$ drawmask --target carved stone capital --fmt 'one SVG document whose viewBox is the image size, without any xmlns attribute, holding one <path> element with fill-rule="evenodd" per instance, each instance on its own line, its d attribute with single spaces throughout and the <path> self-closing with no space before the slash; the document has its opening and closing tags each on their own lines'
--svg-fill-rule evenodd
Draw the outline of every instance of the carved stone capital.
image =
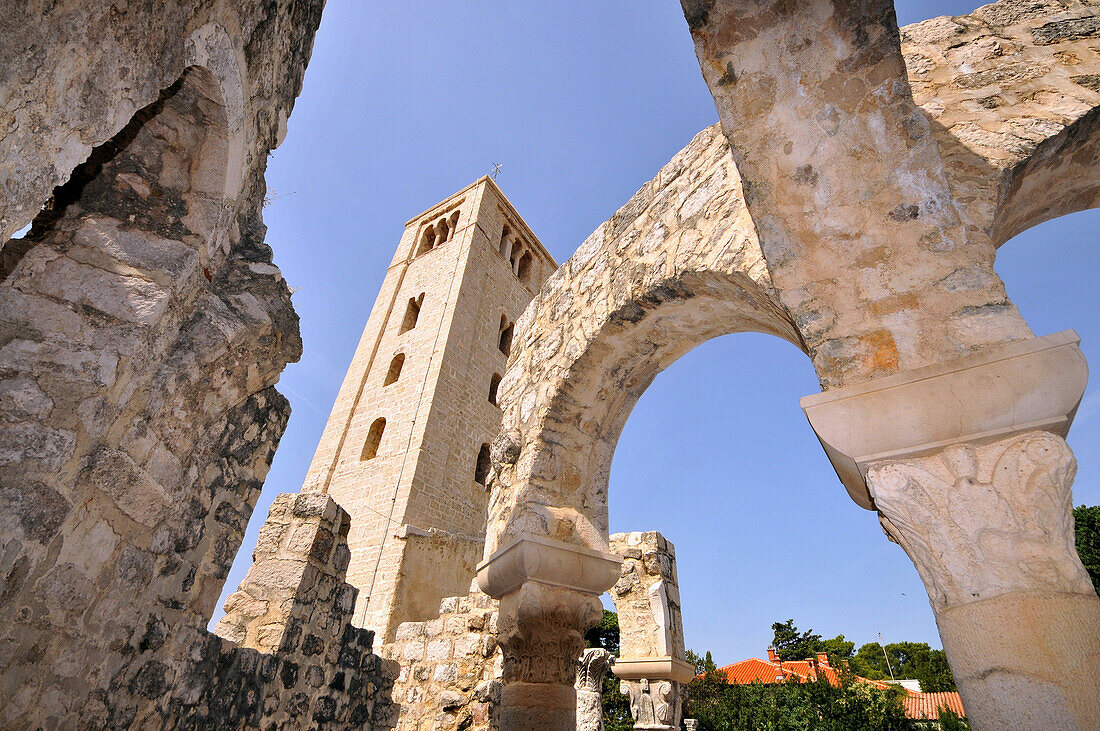
<svg viewBox="0 0 1100 731">
<path fill-rule="evenodd" d="M 602 648 L 588 648 L 583 651 L 578 662 L 574 686 L 579 691 L 586 691 L 598 693 L 602 692 L 602 684 L 605 673 L 611 663 L 612 656 L 610 652 Z"/>
<path fill-rule="evenodd" d="M 498 617 L 498 641 L 502 649 L 504 662 L 503 677 L 505 683 L 548 684 L 572 687 L 576 677 L 576 663 L 584 648 L 583 633 L 597 623 L 602 615 L 602 605 L 595 595 L 529 581 L 501 599 Z"/>
<path fill-rule="evenodd" d="M 620 685 L 620 692 L 629 697 L 629 702 L 635 729 L 643 729 L 649 731 L 671 731 L 680 729 L 682 690 L 680 684 L 669 680 L 661 680 L 651 681 L 644 678 L 637 680 L 624 680 Z"/>
<path fill-rule="evenodd" d="M 1093 587 L 1075 552 L 1070 488 L 1077 468 L 1073 454 L 1062 438 L 1047 432 L 1034 431 L 986 444 L 954 444 L 930 456 L 874 462 L 867 471 L 867 483 L 885 531 L 912 558 L 937 612 L 1016 591 L 1093 594 Z"/>
<path fill-rule="evenodd" d="M 978 354 L 844 388 L 833 389 L 801 399 L 802 408 L 850 496 L 862 507 L 875 510 L 867 484 L 867 473 L 871 463 L 933 455 L 953 444 L 990 442 L 1014 434 L 1041 429 L 1065 437 L 1084 392 L 1088 371 L 1076 332 L 1069 330 L 1030 340 L 1014 342 Z"/>
<path fill-rule="evenodd" d="M 575 686 L 577 693 L 577 714 L 576 721 L 577 731 L 602 731 L 602 693 L 603 679 L 612 657 L 610 652 L 602 648 L 588 648 L 583 651 L 577 667 Z"/>
</svg>

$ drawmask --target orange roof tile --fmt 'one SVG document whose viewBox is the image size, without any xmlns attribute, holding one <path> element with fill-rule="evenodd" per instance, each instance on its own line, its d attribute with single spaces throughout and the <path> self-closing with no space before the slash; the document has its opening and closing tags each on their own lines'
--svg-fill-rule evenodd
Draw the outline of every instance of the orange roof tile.
<svg viewBox="0 0 1100 731">
<path fill-rule="evenodd" d="M 793 680 L 800 682 L 813 682 L 819 674 L 827 679 L 834 686 L 840 684 L 840 674 L 823 659 L 815 663 L 808 660 L 773 662 L 756 658 L 752 658 L 718 668 L 714 672 L 721 674 L 728 683 L 735 684 L 787 682 Z M 958 692 L 922 693 L 907 691 L 903 701 L 907 717 L 913 719 L 937 719 L 941 707 L 947 707 L 960 716 L 966 715 Z M 897 686 L 853 675 L 856 681 L 884 689 Z"/>
<path fill-rule="evenodd" d="M 959 716 L 964 716 L 965 712 L 959 692 L 915 693 L 911 692 L 903 699 L 907 717 L 914 719 L 938 719 L 940 708 L 945 707 L 949 708 Z"/>
</svg>

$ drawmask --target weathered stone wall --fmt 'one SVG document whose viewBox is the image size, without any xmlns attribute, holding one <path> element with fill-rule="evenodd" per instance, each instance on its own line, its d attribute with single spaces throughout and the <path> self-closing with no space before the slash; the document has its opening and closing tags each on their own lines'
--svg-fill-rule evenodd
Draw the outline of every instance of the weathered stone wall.
<svg viewBox="0 0 1100 731">
<path fill-rule="evenodd" d="M 279 141 L 300 84 L 323 3 L 279 0 L 109 4 L 40 0 L 11 6 L 0 23 L 0 65 L 5 94 L 0 102 L 0 230 L 6 235 L 34 218 L 29 235 L 5 244 L 0 279 L 0 691 L 0 725 L 10 728 L 162 723 L 163 700 L 173 698 L 181 718 L 216 697 L 269 662 L 227 649 L 205 629 L 289 414 L 289 404 L 272 388 L 285 364 L 299 356 L 301 344 L 288 290 L 270 256 L 261 219 L 266 155 Z M 195 662 L 219 675 L 194 676 Z"/>
<path fill-rule="evenodd" d="M 393 701 L 399 710 L 398 730 L 403 731 L 477 731 L 497 728 L 496 708 L 499 701 L 502 658 L 495 637 L 497 629 L 497 603 L 474 587 L 468 596 L 445 598 L 439 607 L 439 618 L 423 622 L 406 622 L 398 626 L 395 640 L 381 647 L 382 655 L 400 664 L 400 673 L 394 686 Z"/>
<path fill-rule="evenodd" d="M 229 597 L 217 631 L 220 636 L 198 644 L 203 648 L 201 661 L 188 660 L 157 709 L 156 725 L 185 728 L 204 726 L 251 728 L 288 728 L 337 726 L 373 729 L 391 728 L 396 721 L 396 710 L 389 700 L 396 668 L 371 652 L 374 633 L 351 625 L 356 590 L 344 581 L 349 555 L 346 539 L 349 515 L 325 495 L 282 494 L 275 499 L 254 554 L 254 563 L 239 590 Z"/>
<path fill-rule="evenodd" d="M 749 195 L 745 196 L 774 283 L 805 341 L 824 388 L 862 382 L 1032 337 L 993 269 L 996 246 L 1012 235 L 1047 218 L 1096 205 L 1095 123 L 1100 94 L 1088 80 L 1100 72 L 1095 3 L 1075 0 L 1032 2 L 1003 0 L 964 16 L 931 20 L 899 30 L 889 1 L 838 8 L 827 2 L 807 4 L 794 15 L 774 4 L 684 2 L 700 62 Z M 728 33 L 732 27 L 753 27 L 752 32 Z"/>
</svg>

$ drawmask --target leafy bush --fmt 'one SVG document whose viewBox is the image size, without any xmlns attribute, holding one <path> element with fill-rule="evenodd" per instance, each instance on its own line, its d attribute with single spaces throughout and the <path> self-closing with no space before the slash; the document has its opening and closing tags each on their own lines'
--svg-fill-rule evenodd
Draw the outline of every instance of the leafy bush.
<svg viewBox="0 0 1100 731">
<path fill-rule="evenodd" d="M 899 688 L 882 689 L 844 677 L 840 686 L 833 686 L 823 676 L 814 682 L 728 684 L 720 673 L 712 672 L 688 684 L 688 698 L 684 715 L 699 720 L 702 731 L 792 731 L 801 730 L 840 731 L 870 729 L 888 731 L 914 728 L 912 722 L 906 718 L 902 701 L 904 691 Z"/>
</svg>

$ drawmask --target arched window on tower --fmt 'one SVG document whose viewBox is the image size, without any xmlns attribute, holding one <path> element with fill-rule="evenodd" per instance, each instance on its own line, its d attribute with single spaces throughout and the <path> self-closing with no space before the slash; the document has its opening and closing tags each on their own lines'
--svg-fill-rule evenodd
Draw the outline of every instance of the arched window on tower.
<svg viewBox="0 0 1100 731">
<path fill-rule="evenodd" d="M 494 373 L 491 378 L 488 396 L 488 400 L 491 404 L 496 405 L 498 404 L 497 400 L 498 388 L 502 378 L 500 374 Z"/>
<path fill-rule="evenodd" d="M 372 459 L 377 455 L 385 428 L 387 421 L 383 418 L 378 418 L 372 423 L 362 450 L 360 459 L 363 461 Z"/>
<path fill-rule="evenodd" d="M 518 274 L 518 269 L 520 258 L 525 252 L 525 246 L 520 241 L 516 240 L 512 246 L 511 250 L 510 261 L 513 273 Z"/>
<path fill-rule="evenodd" d="M 447 242 L 450 238 L 448 221 L 444 218 L 436 222 L 436 239 L 438 244 L 441 245 Z"/>
<path fill-rule="evenodd" d="M 509 225 L 504 225 L 502 231 L 498 249 L 501 256 L 507 260 L 510 259 L 511 248 L 512 244 L 510 236 L 511 236 L 511 231 Z"/>
<path fill-rule="evenodd" d="M 425 294 L 421 293 L 418 297 L 411 298 L 408 302 L 405 314 L 398 334 L 402 334 L 414 328 L 415 328 L 424 300 Z"/>
<path fill-rule="evenodd" d="M 404 353 L 398 353 L 392 359 L 384 381 L 383 386 L 387 386 L 395 382 L 399 379 L 405 359 Z"/>
<path fill-rule="evenodd" d="M 502 315 L 499 334 L 498 347 L 501 353 L 506 356 L 510 355 L 510 350 L 513 337 L 514 324 L 508 320 L 506 315 Z"/>
<path fill-rule="evenodd" d="M 448 219 L 449 227 L 449 239 L 453 239 L 455 231 L 457 230 L 457 226 L 460 216 L 459 211 L 455 210 Z"/>
<path fill-rule="evenodd" d="M 475 469 L 474 480 L 479 484 L 486 485 L 491 466 L 490 447 L 488 444 L 482 444 L 478 454 Z"/>
<path fill-rule="evenodd" d="M 419 247 L 415 256 L 419 256 L 432 250 L 436 244 L 436 239 L 437 235 L 434 226 L 428 224 L 424 229 Z"/>
<path fill-rule="evenodd" d="M 527 283 L 530 277 L 533 258 L 530 251 L 524 251 L 519 260 L 516 272 L 517 276 L 522 282 Z"/>
</svg>

